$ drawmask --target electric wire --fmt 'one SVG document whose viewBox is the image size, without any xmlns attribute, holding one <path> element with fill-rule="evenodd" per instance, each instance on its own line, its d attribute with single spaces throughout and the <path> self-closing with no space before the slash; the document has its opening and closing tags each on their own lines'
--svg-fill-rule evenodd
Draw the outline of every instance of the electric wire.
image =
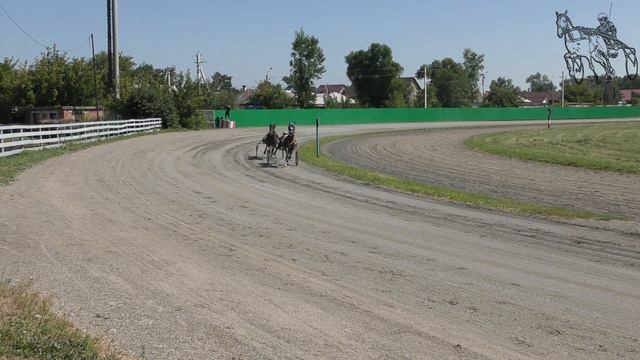
<svg viewBox="0 0 640 360">
<path fill-rule="evenodd" d="M 15 26 L 36 44 L 46 49 L 47 49 L 51 46 L 48 46 L 39 41 L 35 38 L 20 25 L 11 15 L 0 2 L 0 8 Z M 62 53 L 70 53 L 75 51 L 83 47 L 86 43 L 90 41 L 90 36 L 85 39 L 77 46 L 69 50 L 63 50 Z"/>
<path fill-rule="evenodd" d="M 5 8 L 2 4 L 0 4 L 0 8 L 15 25 L 28 37 L 34 42 L 44 48 L 48 47 L 37 40 L 32 36 L 23 28 L 19 25 Z"/>
</svg>

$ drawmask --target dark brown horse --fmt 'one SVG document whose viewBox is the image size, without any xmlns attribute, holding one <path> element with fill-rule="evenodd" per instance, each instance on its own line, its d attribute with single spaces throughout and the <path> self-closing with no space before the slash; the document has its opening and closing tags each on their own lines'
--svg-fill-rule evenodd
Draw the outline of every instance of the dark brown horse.
<svg viewBox="0 0 640 360">
<path fill-rule="evenodd" d="M 276 124 L 269 124 L 269 132 L 260 140 L 256 146 L 256 156 L 257 158 L 258 148 L 260 144 L 266 144 L 263 154 L 267 154 L 269 158 L 274 155 L 277 151 L 277 147 L 279 143 L 279 137 L 276 131 Z"/>
<path fill-rule="evenodd" d="M 283 133 L 283 136 L 281 137 L 277 147 L 277 149 L 282 151 L 283 157 L 285 160 L 285 166 L 287 166 L 292 158 L 294 153 L 295 155 L 297 151 L 297 141 L 294 133 L 288 133 L 290 134 Z M 297 155 L 296 157 L 296 166 L 297 164 Z"/>
</svg>

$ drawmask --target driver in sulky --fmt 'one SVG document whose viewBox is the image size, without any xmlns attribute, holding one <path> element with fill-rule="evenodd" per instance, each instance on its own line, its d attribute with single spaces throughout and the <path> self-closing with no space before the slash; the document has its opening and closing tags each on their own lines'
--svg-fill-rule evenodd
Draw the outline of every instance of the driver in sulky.
<svg viewBox="0 0 640 360">
<path fill-rule="evenodd" d="M 617 39 L 617 30 L 614 24 L 609 20 L 608 15 L 604 13 L 600 13 L 598 16 L 598 20 L 599 24 L 596 29 L 597 33 L 602 36 L 604 41 L 607 48 L 608 56 L 612 58 L 617 57 L 618 53 L 615 48 L 614 40 Z"/>
</svg>

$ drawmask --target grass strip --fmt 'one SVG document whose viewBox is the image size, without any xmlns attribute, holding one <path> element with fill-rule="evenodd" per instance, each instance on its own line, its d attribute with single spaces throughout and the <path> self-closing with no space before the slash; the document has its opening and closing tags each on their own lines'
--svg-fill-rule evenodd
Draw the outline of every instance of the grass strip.
<svg viewBox="0 0 640 360">
<path fill-rule="evenodd" d="M 316 141 L 309 141 L 300 147 L 299 154 L 302 160 L 309 164 L 326 170 L 335 174 L 349 178 L 370 185 L 397 190 L 429 197 L 448 200 L 479 208 L 498 210 L 509 213 L 520 214 L 543 217 L 554 217 L 566 219 L 581 219 L 606 220 L 621 219 L 610 215 L 583 211 L 579 211 L 567 208 L 529 203 L 509 198 L 491 196 L 461 191 L 439 186 L 431 185 L 410 180 L 403 179 L 350 165 L 332 158 L 321 152 L 320 156 L 316 157 Z M 322 146 L 330 142 L 344 140 L 355 137 L 356 136 L 338 136 L 321 139 L 320 144 Z"/>
<path fill-rule="evenodd" d="M 4 282 L 0 282 L 0 358 L 11 359 L 103 359 L 107 360 L 124 359 L 125 357 L 114 352 L 104 342 L 77 329 L 67 320 L 59 317 L 52 310 L 51 301 L 34 291 L 27 285 L 10 286 Z"/>
<path fill-rule="evenodd" d="M 475 136 L 465 141 L 465 145 L 469 148 L 493 154 L 560 165 L 570 166 L 596 170 L 635 174 L 640 174 L 640 123 L 628 123 L 626 124 L 603 124 L 561 127 L 547 129 L 525 130 L 494 133 Z"/>
<path fill-rule="evenodd" d="M 168 130 L 162 130 L 154 132 L 135 134 L 126 136 L 114 137 L 108 139 L 89 142 L 72 142 L 66 143 L 59 147 L 53 148 L 47 148 L 26 150 L 18 154 L 0 158 L 0 186 L 6 185 L 15 180 L 18 175 L 24 171 L 34 166 L 51 158 L 78 151 L 99 145 L 110 143 L 116 141 L 165 132 Z"/>
</svg>

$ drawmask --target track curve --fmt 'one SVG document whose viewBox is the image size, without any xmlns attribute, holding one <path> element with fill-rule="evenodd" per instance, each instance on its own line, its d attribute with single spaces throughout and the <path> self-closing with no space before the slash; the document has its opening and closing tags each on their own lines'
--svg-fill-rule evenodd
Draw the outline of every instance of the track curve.
<svg viewBox="0 0 640 360">
<path fill-rule="evenodd" d="M 453 129 L 445 131 L 416 131 L 358 138 L 332 143 L 323 149 L 333 157 L 356 166 L 362 167 L 424 183 L 448 187 L 463 191 L 517 199 L 532 202 L 623 216 L 635 221 L 640 221 L 640 176 L 633 174 L 625 174 L 552 165 L 497 156 L 466 149 L 462 142 L 473 135 L 504 131 L 504 127 L 481 129 Z"/>
<path fill-rule="evenodd" d="M 573 356 L 584 358 L 636 358 L 640 350 L 637 325 L 640 321 L 640 252 L 637 235 L 572 224 L 563 224 L 475 210 L 356 184 L 305 166 L 283 168 L 266 166 L 263 161 L 250 159 L 263 129 L 236 129 L 225 131 L 165 134 L 121 141 L 51 160 L 25 173 L 14 184 L 0 189 L 0 275 L 16 279 L 34 278 L 35 286 L 54 295 L 60 311 L 96 334 L 106 334 L 131 353 L 165 359 L 255 358 L 354 359 L 389 358 L 543 359 Z M 423 127 L 418 124 L 384 126 L 326 127 L 322 135 Z M 300 128 L 301 140 L 312 138 L 311 128 Z"/>
</svg>

